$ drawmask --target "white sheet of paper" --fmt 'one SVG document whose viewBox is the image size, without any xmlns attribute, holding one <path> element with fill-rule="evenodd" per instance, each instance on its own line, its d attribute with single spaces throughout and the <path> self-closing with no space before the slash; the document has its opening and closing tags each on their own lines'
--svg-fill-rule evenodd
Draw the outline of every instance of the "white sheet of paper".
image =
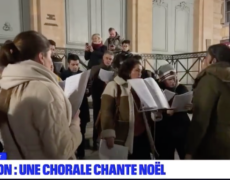
<svg viewBox="0 0 230 180">
<path fill-rule="evenodd" d="M 73 118 L 74 116 L 79 109 L 83 100 L 86 90 L 86 89 L 88 82 L 90 74 L 90 70 L 82 72 L 82 73 L 71 76 L 70 77 L 66 79 L 65 84 L 64 92 L 67 97 L 68 97 L 70 102 L 72 106 L 72 113 Z"/>
<path fill-rule="evenodd" d="M 128 80 L 128 82 L 134 90 L 140 99 L 141 103 L 143 107 L 137 107 L 144 110 L 145 109 L 150 109 L 148 108 L 156 109 L 158 108 L 156 103 L 148 89 L 144 80 L 139 78 L 140 79 L 132 79 Z"/>
<path fill-rule="evenodd" d="M 114 72 L 113 71 L 109 71 L 102 69 L 100 69 L 99 74 L 99 78 L 104 82 L 108 82 L 113 80 L 114 76 Z"/>
<path fill-rule="evenodd" d="M 65 81 L 65 84 L 64 93 L 68 99 L 70 96 L 73 92 L 78 90 L 81 76 L 82 76 L 82 73 L 78 74 L 68 77 Z"/>
<path fill-rule="evenodd" d="M 145 79 L 144 80 L 150 92 L 158 107 L 158 109 L 169 109 L 170 107 L 167 100 L 159 86 L 155 81 L 153 78 L 150 77 Z"/>
<path fill-rule="evenodd" d="M 107 148 L 106 141 L 102 139 L 103 140 L 100 140 L 99 154 L 99 158 L 105 160 L 111 159 L 118 160 L 127 159 L 128 157 L 128 147 L 123 146 L 114 144 L 114 147 L 110 149 Z"/>
<path fill-rule="evenodd" d="M 173 109 L 174 107 L 176 112 L 180 112 L 187 111 L 185 108 L 185 106 L 191 103 L 193 96 L 193 92 L 191 91 L 188 92 L 180 95 L 176 95 L 173 100 L 171 107 L 172 107 Z"/>
<path fill-rule="evenodd" d="M 166 89 L 163 91 L 163 92 L 168 102 L 175 96 L 175 93 Z"/>
</svg>

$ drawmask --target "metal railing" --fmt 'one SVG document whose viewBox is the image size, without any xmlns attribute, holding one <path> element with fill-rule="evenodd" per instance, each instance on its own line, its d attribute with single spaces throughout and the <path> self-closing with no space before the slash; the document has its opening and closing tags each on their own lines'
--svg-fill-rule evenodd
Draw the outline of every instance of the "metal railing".
<svg viewBox="0 0 230 180">
<path fill-rule="evenodd" d="M 64 48 L 59 48 L 59 47 L 55 49 L 55 53 L 62 61 L 67 68 L 67 57 L 69 53 L 76 54 L 80 57 L 80 65 L 82 70 L 88 69 L 87 68 L 87 64 L 88 62 L 84 60 L 84 50 L 80 49 Z"/>
<path fill-rule="evenodd" d="M 193 84 L 194 80 L 199 72 L 201 71 L 201 67 L 202 63 L 206 56 L 206 52 L 195 52 L 191 53 L 187 53 L 171 55 L 153 54 L 142 54 L 143 59 L 144 61 L 144 65 L 145 67 L 151 69 L 149 70 L 157 71 L 160 66 L 165 64 L 167 63 L 171 64 L 175 67 L 180 82 L 185 85 L 190 86 Z"/>
<path fill-rule="evenodd" d="M 157 71 L 160 66 L 169 63 L 173 65 L 177 71 L 178 77 L 181 83 L 187 85 L 187 86 L 191 86 L 198 73 L 201 71 L 201 66 L 202 62 L 206 56 L 206 52 L 195 52 L 191 53 L 176 54 L 172 55 L 164 54 L 138 53 L 142 56 L 143 60 L 143 63 L 144 67 L 152 71 Z M 88 61 L 85 60 L 84 55 L 84 51 L 83 49 L 63 48 L 58 48 L 60 47 L 56 48 L 55 53 L 62 61 L 65 66 L 67 66 L 67 57 L 69 53 L 77 54 L 80 58 L 80 65 L 82 70 L 88 69 L 87 68 Z M 1 48 L 1 43 L 0 46 Z"/>
</svg>

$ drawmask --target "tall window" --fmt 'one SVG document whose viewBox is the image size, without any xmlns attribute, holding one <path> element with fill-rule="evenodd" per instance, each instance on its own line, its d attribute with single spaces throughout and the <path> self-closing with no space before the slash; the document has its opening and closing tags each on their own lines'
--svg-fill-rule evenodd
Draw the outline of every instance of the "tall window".
<svg viewBox="0 0 230 180">
<path fill-rule="evenodd" d="M 230 0 L 226 0 L 225 3 L 225 17 L 226 23 L 229 23 L 230 21 Z"/>
</svg>

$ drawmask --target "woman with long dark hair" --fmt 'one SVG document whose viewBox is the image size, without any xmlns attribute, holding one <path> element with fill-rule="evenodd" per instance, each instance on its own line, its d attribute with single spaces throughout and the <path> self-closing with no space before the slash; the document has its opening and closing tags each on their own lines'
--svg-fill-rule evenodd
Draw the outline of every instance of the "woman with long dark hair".
<svg viewBox="0 0 230 180">
<path fill-rule="evenodd" d="M 150 130 L 153 125 L 153 121 L 150 113 L 146 113 L 147 119 L 149 120 L 147 127 L 144 121 L 143 114 L 138 111 L 137 107 L 140 107 L 141 103 L 138 96 L 128 83 L 127 80 L 132 79 L 141 78 L 142 68 L 140 61 L 134 58 L 130 58 L 123 62 L 123 63 L 119 69 L 118 74 L 113 81 L 109 82 L 106 87 L 102 95 L 101 104 L 101 128 L 102 126 L 101 138 L 105 139 L 107 144 L 108 148 L 112 148 L 114 144 L 119 144 L 125 146 L 129 148 L 129 155 L 128 159 L 136 159 L 140 160 L 147 159 L 151 159 L 150 153 L 152 152 L 150 146 L 152 142 L 152 135 L 146 132 L 148 127 Z M 115 99 L 120 102 L 118 107 L 117 105 Z M 115 114 L 116 111 L 119 114 Z"/>
</svg>

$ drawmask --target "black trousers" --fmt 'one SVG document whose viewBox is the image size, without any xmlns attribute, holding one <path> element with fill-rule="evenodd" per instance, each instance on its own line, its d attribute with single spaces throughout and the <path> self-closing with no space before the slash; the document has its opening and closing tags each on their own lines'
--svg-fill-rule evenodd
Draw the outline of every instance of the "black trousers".
<svg viewBox="0 0 230 180">
<path fill-rule="evenodd" d="M 97 104 L 95 104 L 93 110 L 93 118 L 94 122 L 93 127 L 93 141 L 94 147 L 97 143 L 98 139 L 98 132 L 95 126 L 96 120 L 97 120 L 100 109 L 100 104 L 95 105 Z"/>
<path fill-rule="evenodd" d="M 87 123 L 84 123 L 80 124 L 80 125 L 82 137 L 82 141 L 80 145 L 77 150 L 76 156 L 81 158 L 85 157 L 85 137 L 86 127 Z"/>
<path fill-rule="evenodd" d="M 174 154 L 175 156 L 175 150 L 176 150 L 178 154 L 180 159 L 185 159 L 185 154 L 186 154 L 185 150 L 186 142 L 186 135 L 182 136 L 184 135 L 179 136 L 177 135 L 169 135 L 161 138 L 157 138 L 156 143 L 156 147 L 159 157 L 158 155 L 157 159 L 166 160 L 171 160 L 175 159 Z"/>
<path fill-rule="evenodd" d="M 134 137 L 133 152 L 133 153 L 128 156 L 128 159 L 133 160 L 147 160 L 151 159 L 150 153 L 151 151 L 150 152 L 150 147 L 148 139 L 147 134 L 146 132 L 142 133 L 141 135 L 137 136 Z"/>
</svg>

